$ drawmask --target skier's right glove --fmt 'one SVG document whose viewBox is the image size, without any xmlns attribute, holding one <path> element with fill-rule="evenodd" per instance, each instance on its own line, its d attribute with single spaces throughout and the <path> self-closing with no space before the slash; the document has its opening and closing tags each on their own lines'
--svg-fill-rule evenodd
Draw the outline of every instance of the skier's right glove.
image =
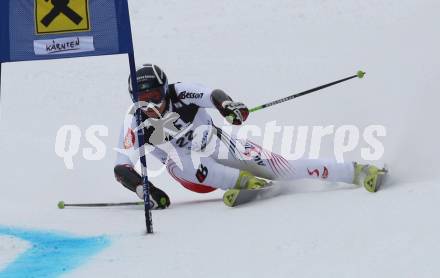
<svg viewBox="0 0 440 278">
<path fill-rule="evenodd" d="M 225 113 L 227 116 L 225 117 L 228 122 L 234 125 L 241 125 L 247 118 L 249 114 L 249 111 L 247 107 L 243 103 L 239 102 L 227 101 L 222 102 L 222 106 L 224 109 Z"/>
<path fill-rule="evenodd" d="M 132 166 L 128 164 L 118 165 L 114 167 L 114 171 L 115 177 L 122 185 L 131 191 L 136 193 L 139 198 L 143 200 L 143 190 L 142 179 L 141 177 Z M 167 194 L 163 191 L 156 187 L 149 181 L 149 185 L 150 191 L 149 193 L 150 197 L 150 208 L 155 209 L 163 209 L 167 208 L 170 204 L 170 200 Z"/>
<path fill-rule="evenodd" d="M 239 102 L 235 102 L 223 91 L 219 89 L 214 89 L 211 94 L 211 99 L 213 104 L 226 119 L 230 123 L 236 125 L 241 125 L 247 118 L 249 114 L 249 110 L 243 103 Z"/>
</svg>

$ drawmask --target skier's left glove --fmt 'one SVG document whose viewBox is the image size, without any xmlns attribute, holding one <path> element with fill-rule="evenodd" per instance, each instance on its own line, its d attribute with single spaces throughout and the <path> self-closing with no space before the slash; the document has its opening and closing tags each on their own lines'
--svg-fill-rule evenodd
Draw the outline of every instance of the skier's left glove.
<svg viewBox="0 0 440 278">
<path fill-rule="evenodd" d="M 114 170 L 115 178 L 126 188 L 136 193 L 139 198 L 143 200 L 143 191 L 142 178 L 132 166 L 128 164 L 124 164 L 120 165 L 115 165 Z M 170 199 L 166 193 L 162 190 L 156 187 L 149 181 L 149 193 L 150 209 L 163 209 L 167 208 L 170 204 Z"/>
<path fill-rule="evenodd" d="M 164 209 L 170 206 L 170 199 L 166 193 L 162 190 L 156 187 L 152 184 L 150 183 L 149 187 L 149 191 L 150 199 L 149 197 L 150 205 L 150 209 Z M 140 199 L 144 200 L 143 199 L 144 194 L 143 193 L 143 185 L 138 185 L 136 188 L 136 193 Z"/>
<path fill-rule="evenodd" d="M 249 110 L 248 110 L 247 106 L 240 102 L 235 102 L 228 100 L 226 100 L 221 104 L 224 110 L 225 117 L 228 122 L 234 125 L 241 125 L 247 118 L 249 114 Z"/>
</svg>

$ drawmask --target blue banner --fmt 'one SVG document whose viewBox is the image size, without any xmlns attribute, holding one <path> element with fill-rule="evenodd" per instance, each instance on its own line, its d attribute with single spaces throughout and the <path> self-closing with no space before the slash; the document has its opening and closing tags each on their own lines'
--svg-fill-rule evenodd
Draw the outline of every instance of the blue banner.
<svg viewBox="0 0 440 278">
<path fill-rule="evenodd" d="M 55 59 L 116 54 L 128 54 L 131 76 L 136 76 L 134 54 L 127 0 L 0 0 L 0 81 L 1 79 L 1 64 L 7 62 Z M 148 181 L 145 154 L 140 153 L 142 168 L 145 216 L 147 233 L 153 233 L 152 218 L 149 203 L 149 185 Z M 132 78 L 132 86 L 135 98 L 138 99 L 136 78 Z M 143 128 L 138 131 L 138 142 L 144 142 Z M 139 116 L 138 125 L 142 124 Z"/>
<path fill-rule="evenodd" d="M 129 17 L 127 0 L 0 0 L 0 62 L 5 62 L 52 59 L 104 55 L 126 53 L 132 53 L 132 42 Z"/>
</svg>

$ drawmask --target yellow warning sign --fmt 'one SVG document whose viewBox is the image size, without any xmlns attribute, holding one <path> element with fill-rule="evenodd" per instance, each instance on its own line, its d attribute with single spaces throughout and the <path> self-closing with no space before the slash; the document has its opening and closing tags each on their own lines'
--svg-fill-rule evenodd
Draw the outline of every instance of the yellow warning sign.
<svg viewBox="0 0 440 278">
<path fill-rule="evenodd" d="M 90 26 L 89 13 L 88 0 L 35 0 L 35 19 L 36 33 L 39 34 L 64 33 L 90 31 Z"/>
</svg>

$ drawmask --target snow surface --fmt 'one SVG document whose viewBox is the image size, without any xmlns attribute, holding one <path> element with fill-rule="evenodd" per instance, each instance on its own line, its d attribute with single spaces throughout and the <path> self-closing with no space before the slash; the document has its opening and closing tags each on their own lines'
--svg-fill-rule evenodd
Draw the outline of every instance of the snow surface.
<svg viewBox="0 0 440 278">
<path fill-rule="evenodd" d="M 24 252 L 30 247 L 28 242 L 27 242 L 16 237 L 8 236 L 0 236 L 0 271 L 2 271 L 5 267 L 16 259 L 20 254 Z"/>
<path fill-rule="evenodd" d="M 118 56 L 4 64 L 2 74 L 0 160 L 1 177 L 0 198 L 0 225 L 65 232 L 85 236 L 108 235 L 113 243 L 87 263 L 69 273 L 65 277 L 373 277 L 439 277 L 440 229 L 436 211 L 440 208 L 438 125 L 440 42 L 438 35 L 440 1 L 430 0 L 312 1 L 298 0 L 260 1 L 170 0 L 158 1 L 130 0 L 137 63 L 155 62 L 165 70 L 172 82 L 181 81 L 197 82 L 224 89 L 236 98 L 252 106 L 352 74 L 361 68 L 367 72 L 366 79 L 353 81 L 252 115 L 248 123 L 263 126 L 267 121 L 276 120 L 279 125 L 335 125 L 352 124 L 362 128 L 373 123 L 387 127 L 384 158 L 390 167 L 391 177 L 386 186 L 375 195 L 361 189 L 299 181 L 289 184 L 284 195 L 234 209 L 225 207 L 221 201 L 222 191 L 201 195 L 187 191 L 165 174 L 151 180 L 169 193 L 174 203 L 170 209 L 153 212 L 155 235 L 146 236 L 142 207 L 57 210 L 58 199 L 68 202 L 111 202 L 136 201 L 135 196 L 116 183 L 112 172 L 115 146 L 124 114 L 130 102 L 127 92 L 128 63 L 124 55 Z M 78 125 L 83 133 L 91 124 L 108 125 L 109 133 L 103 140 L 107 146 L 106 157 L 100 161 L 86 161 L 79 153 L 74 159 L 74 170 L 68 170 L 54 151 L 55 137 L 59 128 L 67 124 Z M 0 237 L 0 250 L 12 258 L 16 252 L 6 247 L 10 238 Z M 358 148 L 346 155 L 344 159 L 361 160 Z M 320 152 L 323 157 L 333 154 L 331 144 L 326 144 Z M 90 147 L 83 135 L 80 148 Z M 149 161 L 150 168 L 158 167 L 158 162 Z"/>
</svg>

